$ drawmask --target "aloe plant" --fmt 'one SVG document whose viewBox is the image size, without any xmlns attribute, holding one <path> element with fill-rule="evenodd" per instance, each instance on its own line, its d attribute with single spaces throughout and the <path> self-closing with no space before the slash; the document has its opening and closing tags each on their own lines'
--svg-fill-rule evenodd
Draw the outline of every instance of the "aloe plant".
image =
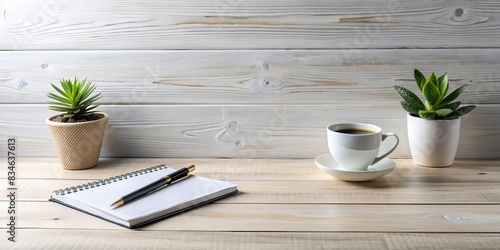
<svg viewBox="0 0 500 250">
<path fill-rule="evenodd" d="M 477 107 L 474 105 L 461 106 L 461 101 L 455 101 L 465 90 L 468 85 L 465 84 L 456 89 L 448 95 L 447 94 L 449 86 L 447 73 L 445 73 L 438 78 L 433 71 L 427 79 L 419 70 L 415 69 L 414 72 L 414 78 L 424 98 L 424 102 L 414 93 L 408 89 L 401 86 L 394 86 L 396 90 L 402 98 L 401 104 L 404 109 L 412 115 L 426 119 L 434 120 L 441 119 L 454 119 L 464 115 L 470 112 Z"/>
<path fill-rule="evenodd" d="M 75 77 L 74 80 L 68 79 L 61 79 L 60 82 L 61 88 L 58 87 L 51 83 L 49 84 L 60 94 L 48 93 L 47 96 L 55 101 L 47 102 L 50 104 L 49 109 L 64 113 L 64 117 L 75 120 L 84 119 L 89 116 L 93 115 L 94 111 L 99 105 L 93 105 L 93 103 L 100 98 L 100 93 L 93 95 L 92 94 L 96 87 L 91 81 L 86 81 L 88 79 L 80 80 Z"/>
</svg>

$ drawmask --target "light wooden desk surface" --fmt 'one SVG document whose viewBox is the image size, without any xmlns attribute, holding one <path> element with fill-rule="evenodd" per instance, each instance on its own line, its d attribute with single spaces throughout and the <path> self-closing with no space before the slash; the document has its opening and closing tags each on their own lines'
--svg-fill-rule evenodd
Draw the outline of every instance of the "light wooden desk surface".
<svg viewBox="0 0 500 250">
<path fill-rule="evenodd" d="M 419 167 L 406 159 L 396 159 L 397 167 L 392 173 L 375 181 L 358 183 L 340 181 L 321 172 L 316 167 L 313 159 L 286 160 L 258 159 L 102 159 L 98 167 L 83 171 L 65 171 L 60 168 L 56 158 L 17 158 L 16 244 L 7 240 L 8 198 L 5 194 L 0 199 L 1 249 L 245 249 L 440 249 L 500 249 L 500 160 L 457 160 L 452 167 L 440 169 Z M 135 230 L 129 230 L 47 200 L 53 190 L 76 185 L 163 163 L 176 168 L 196 163 L 198 175 L 231 181 L 239 185 L 240 194 Z M 2 188 L 6 190 L 7 177 L 6 170 L 2 170 Z"/>
</svg>

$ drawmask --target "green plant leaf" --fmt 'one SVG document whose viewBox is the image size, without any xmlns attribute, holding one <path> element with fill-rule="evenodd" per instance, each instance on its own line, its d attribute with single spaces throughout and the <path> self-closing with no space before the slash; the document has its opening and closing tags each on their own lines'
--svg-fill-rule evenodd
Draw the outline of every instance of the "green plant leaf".
<svg viewBox="0 0 500 250">
<path fill-rule="evenodd" d="M 425 85 L 426 80 L 425 76 L 417 69 L 414 69 L 414 78 L 421 92 L 423 88 L 424 83 Z"/>
<path fill-rule="evenodd" d="M 53 102 L 49 102 L 47 103 L 51 106 L 48 108 L 53 107 L 55 107 L 63 109 L 63 108 L 67 110 L 73 108 L 70 105 L 64 104 Z"/>
<path fill-rule="evenodd" d="M 428 78 L 425 84 L 424 83 L 424 87 L 426 83 L 429 82 L 431 83 L 438 88 L 439 88 L 439 84 L 438 79 L 433 71 Z"/>
<path fill-rule="evenodd" d="M 439 109 L 437 110 L 436 111 L 436 116 L 443 117 L 444 117 L 449 114 L 453 112 L 453 110 L 449 109 Z"/>
<path fill-rule="evenodd" d="M 411 114 L 416 115 L 418 115 L 418 113 L 420 110 L 420 109 L 412 105 L 411 105 L 405 101 L 401 101 L 401 104 L 404 110 Z"/>
<path fill-rule="evenodd" d="M 460 106 L 461 102 L 459 101 L 451 103 L 445 105 L 441 105 L 438 109 L 448 109 L 455 110 Z"/>
<path fill-rule="evenodd" d="M 441 101 L 444 98 L 448 90 L 449 85 L 448 82 L 448 74 L 446 71 L 443 75 L 438 78 L 438 83 L 441 96 L 440 97 Z"/>
<path fill-rule="evenodd" d="M 78 92 L 76 98 L 77 101 L 80 102 L 84 100 L 90 95 L 93 90 L 92 89 L 92 82 L 86 82 L 86 80 L 85 78 L 82 82 L 78 83 L 78 87 L 77 88 Z"/>
<path fill-rule="evenodd" d="M 51 82 L 50 84 L 52 87 L 54 89 L 60 94 L 64 97 L 67 98 L 69 98 L 69 95 L 65 92 L 53 84 Z"/>
<path fill-rule="evenodd" d="M 93 110 L 99 106 L 100 105 L 97 105 L 87 108 L 86 112 L 88 112 L 92 110 Z"/>
<path fill-rule="evenodd" d="M 68 85 L 69 81 L 65 79 L 61 79 L 60 82 L 60 84 L 64 90 L 64 92 L 68 94 L 71 93 L 70 85 L 69 87 Z"/>
<path fill-rule="evenodd" d="M 54 93 L 49 93 L 47 96 L 52 99 L 57 101 L 61 103 L 70 103 L 70 100 L 67 98 L 53 94 Z"/>
<path fill-rule="evenodd" d="M 424 97 L 427 102 L 432 107 L 426 107 L 428 111 L 430 109 L 434 109 L 435 105 L 439 104 L 440 100 L 440 93 L 438 87 L 432 83 L 432 74 L 431 76 L 424 85 L 422 93 Z M 434 80 L 438 81 L 437 80 L 434 75 Z"/>
<path fill-rule="evenodd" d="M 81 100 L 83 100 L 87 99 L 90 94 L 95 90 L 96 86 L 91 84 L 93 83 L 92 82 L 88 82 L 88 84 L 86 84 L 81 92 Z"/>
<path fill-rule="evenodd" d="M 54 106 L 49 106 L 49 109 L 59 112 L 66 112 L 67 110 L 68 109 L 64 107 Z"/>
<path fill-rule="evenodd" d="M 403 87 L 395 85 L 395 89 L 406 103 L 417 108 L 417 109 L 422 110 L 420 109 L 425 109 L 425 106 L 418 96 L 411 91 Z"/>
<path fill-rule="evenodd" d="M 66 80 L 62 79 L 61 81 L 61 85 L 66 93 L 68 97 L 71 101 L 74 101 L 74 83 L 73 85 L 70 79 Z"/>
<path fill-rule="evenodd" d="M 468 85 L 466 84 L 464 84 L 452 92 L 442 100 L 441 104 L 444 105 L 445 105 L 452 102 L 462 94 L 465 90 Z"/>
<path fill-rule="evenodd" d="M 99 99 L 100 99 L 100 93 L 92 97 L 87 99 L 80 103 L 81 106 L 87 106 L 92 105 L 92 103 Z"/>
<path fill-rule="evenodd" d="M 450 119 L 463 116 L 469 113 L 475 109 L 476 107 L 476 105 L 466 105 L 468 106 L 463 106 L 461 107 L 449 114 L 444 118 L 449 119 Z"/>
<path fill-rule="evenodd" d="M 53 105 L 58 105 L 67 107 L 71 107 L 71 105 L 67 103 L 63 102 L 53 101 L 49 101 L 45 103 Z"/>
<path fill-rule="evenodd" d="M 432 120 L 435 119 L 436 115 L 436 112 L 434 111 L 420 110 L 422 111 L 418 111 L 420 112 L 418 113 L 421 118 Z"/>
<path fill-rule="evenodd" d="M 88 115 L 93 113 L 95 108 L 99 106 L 92 103 L 101 98 L 100 93 L 93 95 L 92 94 L 96 87 L 92 82 L 85 79 L 81 81 L 76 78 L 72 79 L 61 79 L 60 82 L 61 87 L 60 88 L 52 84 L 51 85 L 58 93 L 48 93 L 47 96 L 55 101 L 48 102 L 49 106 L 49 109 L 61 112 L 65 112 L 65 117 L 73 117 L 77 119 L 83 115 Z"/>
</svg>

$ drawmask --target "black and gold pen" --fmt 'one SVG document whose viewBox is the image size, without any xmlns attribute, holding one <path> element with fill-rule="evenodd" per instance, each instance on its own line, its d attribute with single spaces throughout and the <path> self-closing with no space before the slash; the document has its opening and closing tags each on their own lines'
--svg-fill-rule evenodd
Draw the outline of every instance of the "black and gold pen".
<svg viewBox="0 0 500 250">
<path fill-rule="evenodd" d="M 156 181 L 128 194 L 120 198 L 111 205 L 111 207 L 118 207 L 141 197 L 163 186 L 183 178 L 195 170 L 195 165 L 190 165 L 192 166 L 182 168 L 176 171 L 161 178 Z"/>
</svg>

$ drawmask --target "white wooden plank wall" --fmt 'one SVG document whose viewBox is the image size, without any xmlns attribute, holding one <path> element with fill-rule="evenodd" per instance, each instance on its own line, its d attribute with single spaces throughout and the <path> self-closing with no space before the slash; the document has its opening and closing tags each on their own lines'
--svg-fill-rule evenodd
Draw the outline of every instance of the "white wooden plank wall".
<svg viewBox="0 0 500 250">
<path fill-rule="evenodd" d="M 62 77 L 87 77 L 95 82 L 103 96 L 101 109 L 111 115 L 102 156 L 107 157 L 230 157 L 253 158 L 311 158 L 327 152 L 325 126 L 339 122 L 366 122 L 378 124 L 386 131 L 396 131 L 403 141 L 391 157 L 410 157 L 407 142 L 405 113 L 399 106 L 400 99 L 392 85 L 399 84 L 415 89 L 412 73 L 415 67 L 427 74 L 434 70 L 439 74 L 448 71 L 453 88 L 465 83 L 470 85 L 462 101 L 480 106 L 464 119 L 458 157 L 467 158 L 500 157 L 500 42 L 500 2 L 493 0 L 463 1 L 422 1 L 400 0 L 387 1 L 277 0 L 146 1 L 130 0 L 104 0 L 70 1 L 66 0 L 28 1 L 3 0 L 0 5 L 0 139 L 15 136 L 19 142 L 19 153 L 26 156 L 57 156 L 43 119 L 54 113 L 47 109 L 45 94 L 50 90 L 49 82 L 56 83 Z"/>
</svg>

